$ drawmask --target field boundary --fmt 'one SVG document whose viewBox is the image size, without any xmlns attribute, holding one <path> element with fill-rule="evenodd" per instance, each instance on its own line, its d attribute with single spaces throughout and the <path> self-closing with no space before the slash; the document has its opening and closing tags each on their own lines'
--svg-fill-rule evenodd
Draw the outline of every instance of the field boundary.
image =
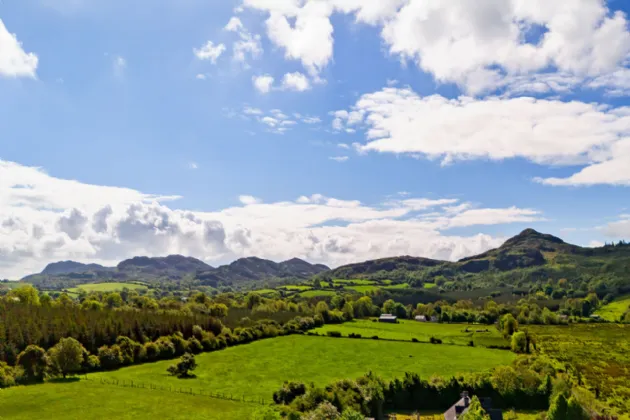
<svg viewBox="0 0 630 420">
<path fill-rule="evenodd" d="M 191 387 L 161 386 L 162 385 L 149 384 L 131 380 L 123 380 L 99 378 L 100 379 L 93 379 L 83 375 L 83 379 L 104 385 L 116 386 L 120 387 L 153 390 L 204 397 L 244 403 L 256 404 L 265 406 L 271 404 L 268 403 L 262 398 L 249 397 L 245 395 L 239 397 L 232 394 L 228 394 L 210 391 L 196 390 Z"/>
</svg>

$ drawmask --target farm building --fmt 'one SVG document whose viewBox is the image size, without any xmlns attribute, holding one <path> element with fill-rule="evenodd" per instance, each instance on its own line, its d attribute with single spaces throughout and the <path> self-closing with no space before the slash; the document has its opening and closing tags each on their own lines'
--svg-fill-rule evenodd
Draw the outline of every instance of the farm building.
<svg viewBox="0 0 630 420">
<path fill-rule="evenodd" d="M 423 322 L 427 322 L 429 321 L 425 315 L 417 315 L 415 318 L 416 321 Z"/>
<path fill-rule="evenodd" d="M 397 321 L 397 317 L 391 314 L 382 314 L 379 318 L 379 322 L 383 322 L 396 323 Z"/>
</svg>

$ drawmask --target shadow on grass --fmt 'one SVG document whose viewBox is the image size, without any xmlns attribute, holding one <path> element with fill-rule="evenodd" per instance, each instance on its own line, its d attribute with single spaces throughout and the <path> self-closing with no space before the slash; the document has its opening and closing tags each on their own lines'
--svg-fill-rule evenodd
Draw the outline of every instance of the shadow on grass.
<svg viewBox="0 0 630 420">
<path fill-rule="evenodd" d="M 56 378 L 50 379 L 46 382 L 53 383 L 72 383 L 77 382 L 81 380 L 81 378 L 77 376 L 73 376 L 75 377 L 60 378 Z"/>
</svg>

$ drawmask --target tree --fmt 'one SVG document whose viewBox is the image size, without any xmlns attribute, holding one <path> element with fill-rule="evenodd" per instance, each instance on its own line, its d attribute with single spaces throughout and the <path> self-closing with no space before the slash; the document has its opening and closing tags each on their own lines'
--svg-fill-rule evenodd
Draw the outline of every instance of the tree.
<svg viewBox="0 0 630 420">
<path fill-rule="evenodd" d="M 9 292 L 8 296 L 18 298 L 21 303 L 33 305 L 39 305 L 40 303 L 39 293 L 38 293 L 37 289 L 30 285 L 26 285 L 14 289 Z"/>
<path fill-rule="evenodd" d="M 506 337 L 510 336 L 518 330 L 518 324 L 517 320 L 513 316 L 513 315 L 508 313 L 501 318 L 501 329 L 503 333 Z"/>
<path fill-rule="evenodd" d="M 578 401 L 573 395 L 568 401 L 567 408 L 567 419 L 576 420 L 587 420 L 591 418 Z"/>
<path fill-rule="evenodd" d="M 364 420 L 365 416 L 359 412 L 356 411 L 352 409 L 345 409 L 340 418 L 340 420 Z"/>
<path fill-rule="evenodd" d="M 29 345 L 25 350 L 18 355 L 17 365 L 22 367 L 27 380 L 32 381 L 43 381 L 47 369 L 49 365 L 49 361 L 44 349 L 35 345 Z"/>
<path fill-rule="evenodd" d="M 513 352 L 518 353 L 523 353 L 527 352 L 527 345 L 528 341 L 525 332 L 516 332 L 512 335 L 511 344 L 511 348 Z"/>
<path fill-rule="evenodd" d="M 69 374 L 80 371 L 83 360 L 83 355 L 86 351 L 82 345 L 76 340 L 70 337 L 71 338 L 62 338 L 54 347 L 49 350 L 49 356 L 52 364 L 57 372 L 61 373 L 64 378 Z"/>
<path fill-rule="evenodd" d="M 394 314 L 395 310 L 395 306 L 396 304 L 394 300 L 390 299 L 388 300 L 386 300 L 383 304 L 383 312 L 387 314 Z"/>
<path fill-rule="evenodd" d="M 550 405 L 549 410 L 547 414 L 547 420 L 570 420 L 567 416 L 568 403 L 564 394 L 560 392 L 553 400 Z"/>
<path fill-rule="evenodd" d="M 489 420 L 490 418 L 484 409 L 483 409 L 479 400 L 476 396 L 473 396 L 470 404 L 468 409 L 465 414 L 460 417 L 460 420 Z"/>
<path fill-rule="evenodd" d="M 179 362 L 175 365 L 171 365 L 167 370 L 168 373 L 179 378 L 185 378 L 194 377 L 194 374 L 191 372 L 196 369 L 197 365 L 195 358 L 191 353 L 185 353 L 181 358 Z"/>
</svg>

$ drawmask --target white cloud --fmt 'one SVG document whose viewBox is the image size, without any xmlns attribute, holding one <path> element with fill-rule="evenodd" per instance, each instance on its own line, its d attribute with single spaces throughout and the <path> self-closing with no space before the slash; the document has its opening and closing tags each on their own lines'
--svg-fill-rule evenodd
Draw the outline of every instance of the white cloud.
<svg viewBox="0 0 630 420">
<path fill-rule="evenodd" d="M 225 52 L 226 48 L 224 44 L 220 44 L 216 45 L 211 41 L 207 41 L 207 43 L 198 49 L 194 48 L 193 51 L 196 57 L 200 60 L 209 60 L 212 64 L 216 64 L 219 57 Z"/>
<path fill-rule="evenodd" d="M 606 237 L 614 239 L 622 239 L 626 240 L 630 239 L 630 218 L 627 217 L 627 215 L 621 215 L 618 220 L 607 224 L 607 225 L 598 228 Z"/>
<path fill-rule="evenodd" d="M 233 48 L 233 57 L 235 61 L 246 64 L 248 55 L 252 58 L 258 58 L 264 52 L 262 47 L 260 35 L 251 33 L 246 29 L 239 17 L 232 17 L 224 29 L 227 31 L 236 33 L 239 37 L 239 40 L 234 43 Z"/>
<path fill-rule="evenodd" d="M 189 162 L 188 166 L 189 168 L 189 169 L 193 170 L 197 170 L 199 167 L 197 163 L 195 162 Z"/>
<path fill-rule="evenodd" d="M 168 201 L 177 198 L 148 195 L 131 189 L 92 185 L 53 177 L 38 169 L 0 160 L 0 250 L 0 277 L 16 277 L 39 271 L 49 262 L 68 259 L 112 265 L 134 255 L 161 256 L 176 253 L 195 256 L 213 264 L 224 263 L 243 256 L 256 256 L 277 260 L 299 257 L 312 261 L 335 265 L 374 258 L 399 255 L 414 255 L 446 259 L 456 259 L 481 252 L 501 244 L 504 238 L 480 234 L 466 237 L 445 235 L 442 231 L 457 226 L 478 226 L 540 220 L 540 214 L 533 210 L 510 208 L 502 209 L 464 208 L 455 211 L 453 204 L 467 204 L 454 199 L 432 199 L 412 198 L 369 206 L 358 201 L 334 199 L 318 194 L 300 197 L 294 202 L 263 203 L 253 196 L 239 196 L 241 205 L 213 212 L 174 210 L 167 206 Z"/>
<path fill-rule="evenodd" d="M 0 76 L 15 77 L 26 77 L 35 78 L 38 65 L 38 56 L 33 53 L 29 53 L 25 52 L 21 44 L 18 40 L 15 34 L 10 33 L 0 18 Z"/>
<path fill-rule="evenodd" d="M 208 77 L 204 74 L 197 74 L 196 77 L 196 79 L 201 80 L 206 80 L 207 78 Z"/>
<path fill-rule="evenodd" d="M 304 117 L 303 119 L 302 117 L 302 122 L 304 122 L 306 124 L 312 125 L 321 123 L 323 121 L 318 117 Z"/>
<path fill-rule="evenodd" d="M 350 146 L 347 144 L 343 143 L 339 143 L 338 145 L 337 143 L 337 147 L 344 149 L 350 149 Z"/>
<path fill-rule="evenodd" d="M 247 107 L 244 109 L 244 113 L 247 115 L 262 115 L 263 113 L 263 111 L 257 108 Z"/>
<path fill-rule="evenodd" d="M 304 74 L 297 72 L 293 73 L 289 73 L 285 74 L 283 80 L 282 85 L 283 89 L 301 92 L 311 89 L 310 83 L 308 79 Z"/>
<path fill-rule="evenodd" d="M 630 107 L 615 108 L 589 103 L 527 98 L 495 98 L 475 99 L 468 97 L 448 99 L 438 95 L 422 97 L 408 89 L 385 88 L 381 91 L 364 95 L 350 111 L 338 111 L 334 113 L 333 128 L 340 130 L 350 124 L 352 114 L 360 114 L 362 121 L 357 118 L 351 121 L 356 126 L 367 126 L 366 143 L 357 147 L 359 152 L 375 152 L 426 156 L 430 159 L 441 159 L 444 165 L 463 160 L 484 159 L 500 160 L 514 158 L 523 158 L 539 164 L 554 165 L 579 165 L 586 166 L 583 170 L 567 178 L 551 178 L 538 181 L 552 185 L 630 184 Z"/>
<path fill-rule="evenodd" d="M 350 158 L 347 156 L 337 156 L 333 157 L 329 157 L 329 159 L 337 162 L 340 163 L 346 162 Z"/>
<path fill-rule="evenodd" d="M 603 242 L 595 240 L 591 241 L 589 244 L 590 249 L 591 248 L 596 248 L 601 247 L 605 245 Z"/>
<path fill-rule="evenodd" d="M 620 69 L 630 52 L 630 34 L 626 17 L 622 11 L 611 11 L 604 0 L 571 0 L 555 2 L 550 6 L 547 0 L 485 0 L 481 3 L 467 0 L 437 1 L 393 0 L 304 0 L 244 0 L 244 6 L 267 13 L 266 27 L 269 39 L 284 50 L 287 59 L 299 60 L 312 75 L 316 75 L 332 61 L 334 41 L 331 17 L 334 13 L 353 14 L 357 21 L 380 27 L 381 35 L 391 54 L 415 63 L 423 70 L 433 75 L 438 82 L 456 83 L 472 95 L 506 86 L 513 77 L 524 77 L 551 71 L 583 79 L 608 75 Z M 531 85 L 527 88 L 541 88 L 543 85 Z"/>
<path fill-rule="evenodd" d="M 271 91 L 274 81 L 274 77 L 267 75 L 263 75 L 261 76 L 254 76 L 252 80 L 255 88 L 261 93 L 264 94 L 268 93 Z"/>
</svg>

